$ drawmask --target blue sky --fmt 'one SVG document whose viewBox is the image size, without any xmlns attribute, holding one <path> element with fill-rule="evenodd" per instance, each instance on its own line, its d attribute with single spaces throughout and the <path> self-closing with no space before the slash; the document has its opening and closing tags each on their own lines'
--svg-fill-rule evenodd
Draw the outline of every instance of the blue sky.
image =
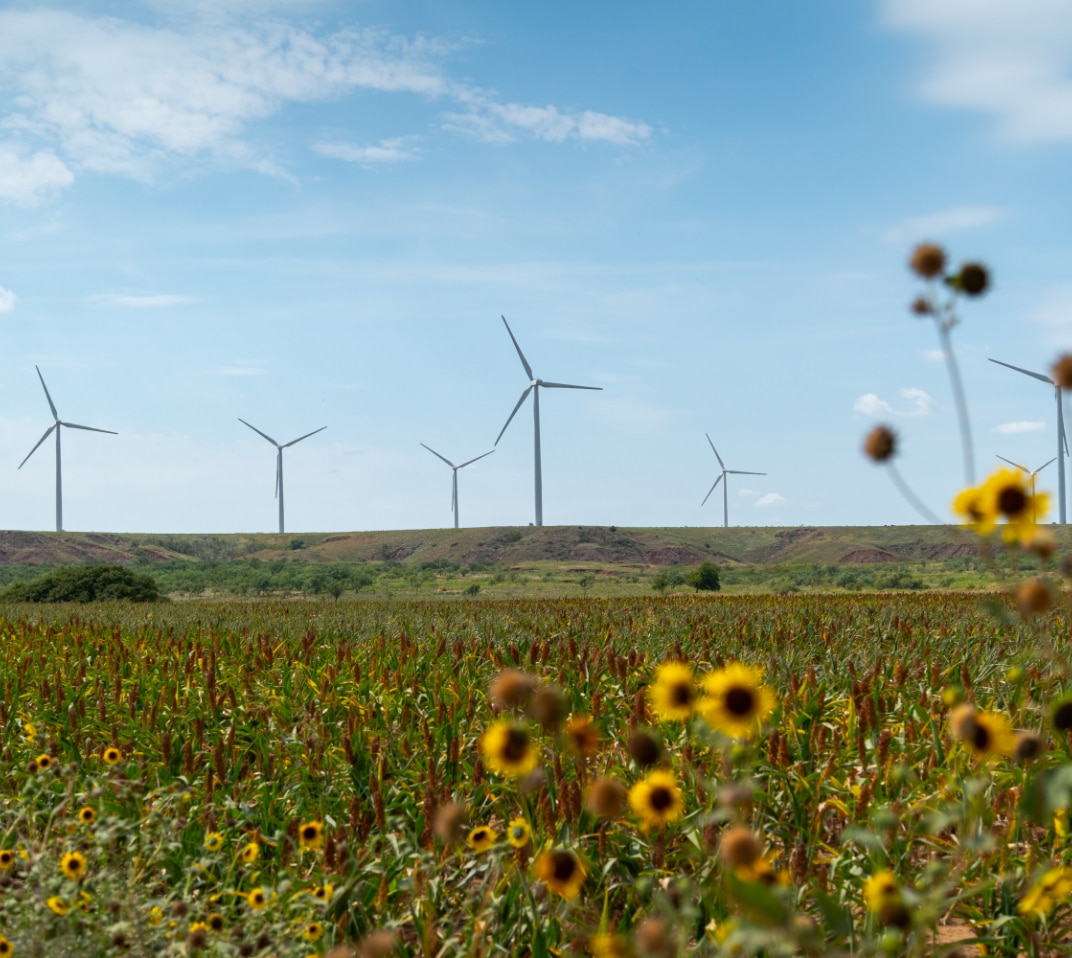
<svg viewBox="0 0 1072 958">
<path fill-rule="evenodd" d="M 537 377 L 603 388 L 541 394 L 545 524 L 721 525 L 721 491 L 699 506 L 719 471 L 706 432 L 729 467 L 768 473 L 730 478 L 731 525 L 895 524 L 919 521 L 882 473 L 859 456 L 860 439 L 877 420 L 891 423 L 902 438 L 901 474 L 943 516 L 962 479 L 953 404 L 933 328 L 906 311 L 918 288 L 904 265 L 916 241 L 942 241 L 954 261 L 981 260 L 994 271 L 993 293 L 964 307 L 955 338 L 972 412 L 980 473 L 1008 457 L 1035 468 L 1055 454 L 1055 406 L 1045 386 L 986 362 L 989 357 L 1044 371 L 1072 342 L 1068 167 L 1072 148 L 1072 2 L 1063 0 L 852 0 L 601 4 L 286 0 L 85 3 L 4 3 L 0 22 L 0 528 L 49 529 L 54 525 L 53 445 L 16 467 L 52 421 L 33 367 L 39 365 L 62 418 L 120 434 L 64 433 L 64 527 L 74 530 L 189 532 L 274 531 L 274 449 L 237 420 L 240 416 L 283 443 L 324 425 L 328 429 L 284 453 L 288 532 L 449 526 L 450 470 L 419 443 L 457 462 L 497 449 L 458 475 L 462 525 L 522 525 L 533 520 L 531 407 L 526 403 L 496 447 L 493 442 L 528 381 L 499 316 L 505 314 Z"/>
</svg>

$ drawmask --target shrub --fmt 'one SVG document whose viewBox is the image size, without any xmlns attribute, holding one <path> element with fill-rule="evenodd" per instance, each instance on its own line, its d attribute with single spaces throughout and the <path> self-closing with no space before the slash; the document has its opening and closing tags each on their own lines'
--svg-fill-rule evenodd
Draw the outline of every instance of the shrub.
<svg viewBox="0 0 1072 958">
<path fill-rule="evenodd" d="M 31 581 L 14 583 L 0 594 L 0 599 L 17 602 L 88 602 L 108 600 L 147 601 L 160 601 L 162 597 L 157 583 L 151 576 L 114 565 L 61 567 Z"/>
</svg>

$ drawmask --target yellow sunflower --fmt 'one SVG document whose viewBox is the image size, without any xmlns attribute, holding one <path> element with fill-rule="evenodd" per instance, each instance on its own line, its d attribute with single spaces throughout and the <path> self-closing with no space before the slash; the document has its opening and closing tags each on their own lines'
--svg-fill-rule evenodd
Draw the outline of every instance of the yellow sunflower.
<svg viewBox="0 0 1072 958">
<path fill-rule="evenodd" d="M 324 927 L 320 922 L 312 921 L 306 924 L 302 932 L 302 938 L 308 941 L 315 941 L 322 937 L 324 931 Z"/>
<path fill-rule="evenodd" d="M 219 932 L 223 930 L 225 923 L 223 916 L 218 913 L 210 913 L 206 918 L 206 923 L 211 930 L 215 932 Z"/>
<path fill-rule="evenodd" d="M 262 910 L 268 905 L 268 896 L 263 888 L 258 887 L 251 890 L 246 896 L 248 906 L 253 910 L 257 911 Z"/>
<path fill-rule="evenodd" d="M 493 723 L 484 733 L 481 743 L 485 764 L 493 771 L 511 778 L 520 778 L 529 774 L 536 767 L 539 758 L 538 753 L 531 741 L 528 729 L 524 725 L 504 720 L 500 720 Z"/>
<path fill-rule="evenodd" d="M 1000 520 L 1004 520 L 1002 535 L 1007 542 L 1018 542 L 1028 545 L 1036 534 L 1038 521 L 1044 517 L 1049 507 L 1049 494 L 1032 492 L 1029 476 L 1019 471 L 1001 467 L 977 487 L 970 487 L 961 491 L 954 500 L 953 509 L 977 534 L 986 535 L 993 531 Z"/>
<path fill-rule="evenodd" d="M 543 852 L 537 859 L 534 868 L 537 876 L 549 890 L 568 900 L 577 896 L 584 882 L 587 872 L 587 867 L 579 855 L 571 849 L 557 848 Z"/>
<path fill-rule="evenodd" d="M 14 954 L 14 947 L 8 938 L 0 935 L 0 958 L 6 958 Z"/>
<path fill-rule="evenodd" d="M 330 902 L 334 895 L 334 885 L 328 883 L 321 886 L 317 886 L 312 889 L 310 893 L 318 902 L 326 904 Z"/>
<path fill-rule="evenodd" d="M 966 745 L 977 758 L 989 760 L 1010 756 L 1015 749 L 1016 739 L 1008 717 L 1001 713 L 977 710 L 972 704 L 965 703 L 953 711 L 950 716 L 950 725 L 955 737 Z"/>
<path fill-rule="evenodd" d="M 110 746 L 104 749 L 101 756 L 103 761 L 109 766 L 113 766 L 119 763 L 122 758 L 122 753 L 118 747 Z"/>
<path fill-rule="evenodd" d="M 529 826 L 525 820 L 519 817 L 512 820 L 509 824 L 507 830 L 507 839 L 512 846 L 516 848 L 521 848 L 529 843 L 531 836 L 531 831 Z"/>
<path fill-rule="evenodd" d="M 0 870 L 7 870 L 13 867 L 16 860 L 16 856 L 14 851 L 9 849 L 0 849 Z"/>
<path fill-rule="evenodd" d="M 889 870 L 881 870 L 868 878 L 865 882 L 863 893 L 865 907 L 876 917 L 880 924 L 903 928 L 909 927 L 911 920 L 911 915 L 903 900 L 901 886 L 893 872 Z"/>
<path fill-rule="evenodd" d="M 610 932 L 599 932 L 589 940 L 588 949 L 593 958 L 631 958 L 634 953 L 631 940 L 624 935 Z"/>
<path fill-rule="evenodd" d="M 735 662 L 706 676 L 703 681 L 704 694 L 696 704 L 696 710 L 711 727 L 733 738 L 747 738 L 756 733 L 776 707 L 777 701 L 770 688 L 762 684 L 763 672 L 759 668 Z"/>
<path fill-rule="evenodd" d="M 46 770 L 52 765 L 52 757 L 46 753 L 42 753 L 35 758 L 34 763 L 39 770 Z"/>
<path fill-rule="evenodd" d="M 1072 892 L 1072 869 L 1065 867 L 1057 867 L 1048 870 L 1037 879 L 1023 897 L 1018 906 L 1018 911 L 1025 916 L 1036 917 L 1048 917 L 1059 903 L 1066 901 Z"/>
<path fill-rule="evenodd" d="M 222 848 L 224 840 L 222 835 L 218 832 L 213 831 L 206 834 L 203 841 L 204 848 L 210 852 L 214 852 L 218 851 Z"/>
<path fill-rule="evenodd" d="M 310 821 L 299 826 L 299 839 L 300 847 L 304 850 L 317 850 L 321 848 L 323 843 L 323 826 L 321 822 L 317 821 Z"/>
<path fill-rule="evenodd" d="M 498 836 L 495 830 L 489 826 L 477 826 L 470 831 L 467 840 L 470 847 L 475 851 L 479 853 L 487 850 L 494 846 Z"/>
<path fill-rule="evenodd" d="M 244 864 L 253 864 L 258 860 L 260 852 L 260 846 L 258 842 L 248 842 L 242 849 L 239 855 L 240 860 Z"/>
<path fill-rule="evenodd" d="M 655 770 L 631 787 L 628 797 L 629 805 L 647 828 L 663 827 L 681 817 L 684 807 L 681 791 L 673 774 L 663 770 Z"/>
<path fill-rule="evenodd" d="M 78 813 L 78 818 L 81 823 L 88 826 L 94 824 L 97 818 L 97 812 L 92 808 L 87 806 L 82 808 Z"/>
<path fill-rule="evenodd" d="M 47 907 L 55 914 L 61 917 L 68 915 L 70 909 L 68 904 L 62 897 L 56 896 L 52 896 L 46 900 Z"/>
<path fill-rule="evenodd" d="M 74 880 L 79 880 L 86 874 L 87 868 L 87 860 L 81 852 L 75 851 L 64 854 L 61 858 L 60 867 L 63 874 L 67 877 Z"/>
<path fill-rule="evenodd" d="M 588 715 L 578 714 L 571 717 L 567 723 L 565 731 L 565 739 L 567 747 L 576 755 L 587 758 L 593 757 L 598 751 L 600 737 L 597 729 Z"/>
<path fill-rule="evenodd" d="M 657 719 L 661 721 L 685 721 L 691 716 L 697 696 L 693 671 L 687 664 L 676 661 L 662 663 L 656 670 L 654 683 L 649 687 L 648 694 L 649 705 Z"/>
</svg>

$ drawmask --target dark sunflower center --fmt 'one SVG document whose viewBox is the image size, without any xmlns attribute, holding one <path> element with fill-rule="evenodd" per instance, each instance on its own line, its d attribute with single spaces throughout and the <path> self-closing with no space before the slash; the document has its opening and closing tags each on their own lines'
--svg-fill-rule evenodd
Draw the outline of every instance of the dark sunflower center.
<svg viewBox="0 0 1072 958">
<path fill-rule="evenodd" d="M 1000 492 L 998 498 L 998 505 L 1001 512 L 1007 516 L 1012 517 L 1018 516 L 1026 508 L 1028 499 L 1023 490 L 1015 486 L 1006 486 Z"/>
<path fill-rule="evenodd" d="M 487 840 L 488 835 L 486 829 L 479 829 L 474 833 L 473 838 L 474 842 L 480 843 Z"/>
<path fill-rule="evenodd" d="M 672 792 L 664 786 L 656 786 L 650 791 L 649 802 L 652 808 L 658 812 L 662 812 L 669 808 L 673 805 L 674 800 Z"/>
<path fill-rule="evenodd" d="M 1067 731 L 1072 728 L 1072 702 L 1067 702 L 1058 706 L 1053 713 L 1053 724 L 1059 730 Z"/>
<path fill-rule="evenodd" d="M 304 840 L 309 841 L 315 840 L 317 836 L 317 831 L 314 827 L 310 826 L 303 829 L 302 836 Z"/>
<path fill-rule="evenodd" d="M 670 699 L 673 704 L 677 706 L 685 706 L 690 705 L 693 700 L 693 691 L 691 685 L 686 683 L 680 683 L 671 687 L 670 695 Z"/>
<path fill-rule="evenodd" d="M 751 689 L 738 686 L 729 689 L 725 696 L 726 710 L 736 717 L 746 717 L 752 715 L 755 705 L 755 696 Z"/>
<path fill-rule="evenodd" d="M 519 762 L 526 756 L 528 745 L 528 735 L 522 728 L 510 728 L 507 732 L 502 751 L 503 758 L 510 762 Z"/>
<path fill-rule="evenodd" d="M 971 739 L 974 746 L 980 751 L 987 751 L 992 741 L 991 732 L 982 724 L 976 723 L 972 732 Z"/>
<path fill-rule="evenodd" d="M 556 881 L 565 883 L 572 879 L 576 871 L 576 862 L 572 855 L 567 852 L 557 852 L 553 854 L 552 867 L 552 873 Z"/>
</svg>

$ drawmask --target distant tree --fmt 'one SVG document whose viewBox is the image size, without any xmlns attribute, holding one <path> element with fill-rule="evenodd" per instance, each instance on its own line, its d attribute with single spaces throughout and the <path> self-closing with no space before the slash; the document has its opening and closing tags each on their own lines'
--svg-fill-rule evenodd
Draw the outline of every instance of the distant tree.
<svg viewBox="0 0 1072 958">
<path fill-rule="evenodd" d="M 586 596 L 595 582 L 595 576 L 592 574 L 586 574 L 580 578 L 579 583 L 582 591 Z"/>
<path fill-rule="evenodd" d="M 671 584 L 669 579 L 665 572 L 659 572 L 652 581 L 651 585 L 653 590 L 657 592 L 661 595 L 665 593 Z"/>
<path fill-rule="evenodd" d="M 703 562 L 688 575 L 688 584 L 694 587 L 696 591 L 719 591 L 721 586 L 718 566 L 711 562 Z"/>
<path fill-rule="evenodd" d="M 156 580 L 144 573 L 136 573 L 125 567 L 113 565 L 60 567 L 30 582 L 16 582 L 1 593 L 0 598 L 6 601 L 43 603 L 48 602 L 88 602 L 109 600 L 158 601 L 162 599 Z"/>
<path fill-rule="evenodd" d="M 481 585 L 475 582 L 468 584 L 462 593 L 468 596 L 476 596 L 480 591 Z"/>
</svg>

